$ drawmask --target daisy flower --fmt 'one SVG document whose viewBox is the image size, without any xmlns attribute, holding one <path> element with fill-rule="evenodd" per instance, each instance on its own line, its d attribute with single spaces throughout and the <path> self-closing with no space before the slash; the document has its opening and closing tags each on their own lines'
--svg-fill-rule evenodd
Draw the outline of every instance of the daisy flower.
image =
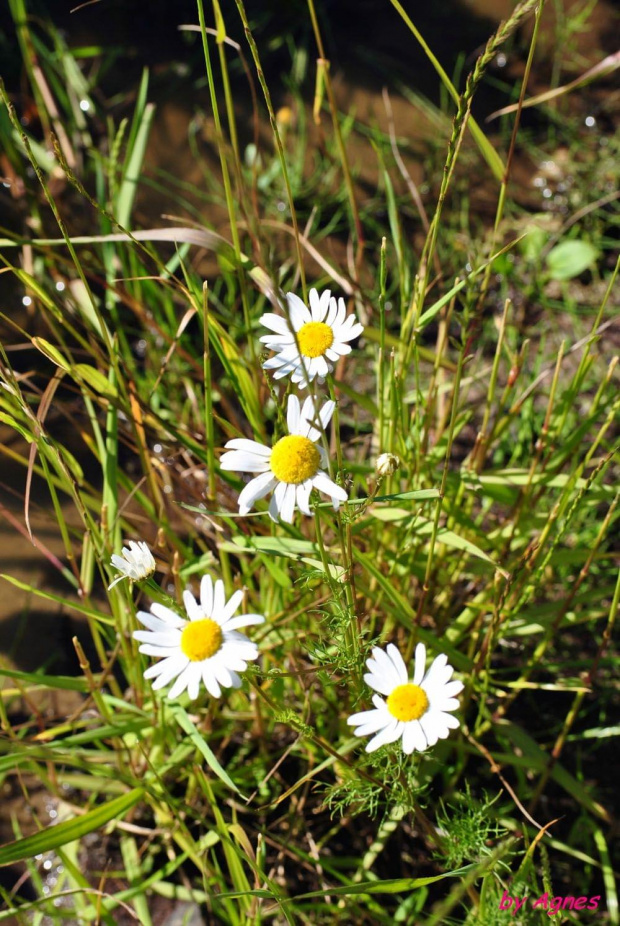
<svg viewBox="0 0 620 926">
<path fill-rule="evenodd" d="M 274 370 L 274 377 L 278 379 L 290 374 L 293 383 L 305 385 L 317 377 L 320 384 L 341 356 L 349 353 L 352 349 L 349 343 L 363 332 L 363 326 L 357 322 L 354 314 L 346 315 L 345 299 L 332 297 L 330 290 L 325 290 L 320 296 L 315 288 L 309 292 L 310 308 L 306 307 L 301 299 L 293 293 L 286 294 L 289 319 L 270 313 L 262 315 L 260 322 L 274 333 L 263 336 L 259 340 L 277 354 L 263 364 L 264 369 Z"/>
<path fill-rule="evenodd" d="M 122 547 L 122 555 L 115 554 L 111 555 L 111 565 L 120 571 L 120 575 L 108 586 L 108 590 L 112 589 L 116 584 L 127 577 L 132 581 L 139 581 L 147 578 L 153 574 L 156 568 L 156 562 L 147 544 L 142 541 L 129 541 L 129 547 Z"/>
<path fill-rule="evenodd" d="M 240 687 L 241 682 L 238 673 L 246 670 L 248 661 L 257 659 L 259 649 L 237 628 L 263 623 L 264 617 L 257 614 L 245 614 L 233 617 L 243 598 L 243 591 L 237 590 L 226 603 L 223 581 L 219 580 L 213 583 L 210 576 L 204 575 L 200 587 L 200 604 L 187 589 L 182 596 L 189 621 L 160 603 L 153 603 L 149 612 L 139 611 L 136 618 L 149 629 L 135 631 L 132 636 L 142 644 L 138 651 L 150 656 L 165 657 L 144 671 L 144 679 L 156 678 L 152 689 L 160 689 L 176 679 L 168 694 L 168 699 L 176 699 L 186 688 L 191 701 L 197 698 L 202 680 L 209 694 L 216 698 L 221 697 L 221 688 Z"/>
<path fill-rule="evenodd" d="M 324 469 L 327 465 L 327 458 L 323 448 L 317 445 L 321 432 L 314 422 L 315 410 L 313 398 L 307 397 L 302 407 L 295 394 L 288 397 L 287 417 L 288 435 L 283 437 L 271 448 L 248 439 L 232 439 L 225 446 L 228 451 L 221 456 L 220 465 L 223 470 L 258 473 L 243 489 L 238 500 L 240 514 L 247 514 L 255 503 L 273 490 L 273 495 L 268 509 L 271 519 L 292 523 L 296 505 L 305 515 L 310 515 L 309 498 L 313 488 L 329 496 L 335 510 L 349 497 L 344 489 L 332 481 Z M 318 414 L 321 428 L 326 429 L 336 405 L 330 400 L 324 403 Z"/>
<path fill-rule="evenodd" d="M 376 646 L 372 651 L 372 657 L 366 662 L 370 672 L 363 677 L 368 685 L 381 695 L 388 696 L 386 701 L 377 694 L 372 698 L 375 709 L 354 714 L 348 718 L 347 723 L 358 728 L 354 731 L 357 736 L 375 734 L 365 748 L 369 753 L 402 737 L 402 749 L 405 754 L 411 754 L 414 750 L 421 751 L 436 744 L 439 739 L 448 737 L 450 729 L 458 729 L 459 721 L 450 713 L 459 707 L 456 697 L 464 687 L 461 681 L 449 681 L 455 669 L 447 664 L 447 657 L 443 654 L 436 657 L 425 675 L 426 648 L 421 642 L 416 648 L 413 681 L 409 680 L 407 668 L 399 651 L 393 644 L 388 644 L 386 652 Z"/>
</svg>

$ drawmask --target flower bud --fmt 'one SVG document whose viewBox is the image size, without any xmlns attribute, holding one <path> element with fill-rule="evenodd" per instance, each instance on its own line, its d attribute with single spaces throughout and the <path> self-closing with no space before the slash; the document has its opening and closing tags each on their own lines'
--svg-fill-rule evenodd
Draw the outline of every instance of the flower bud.
<svg viewBox="0 0 620 926">
<path fill-rule="evenodd" d="M 400 459 L 395 455 L 391 453 L 383 453 L 377 458 L 375 468 L 378 476 L 383 477 L 391 475 L 400 467 L 401 463 Z"/>
</svg>

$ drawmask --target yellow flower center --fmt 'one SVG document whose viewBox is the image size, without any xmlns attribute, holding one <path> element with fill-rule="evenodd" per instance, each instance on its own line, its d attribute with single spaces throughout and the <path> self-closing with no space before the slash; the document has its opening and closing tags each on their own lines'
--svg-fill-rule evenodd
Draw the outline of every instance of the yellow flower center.
<svg viewBox="0 0 620 926">
<path fill-rule="evenodd" d="M 429 706 L 428 697 L 422 688 L 416 685 L 408 683 L 396 687 L 387 698 L 387 707 L 390 712 L 397 720 L 406 722 L 419 719 L 427 710 Z"/>
<path fill-rule="evenodd" d="M 320 454 L 314 443 L 308 438 L 296 435 L 291 435 L 281 438 L 273 447 L 270 458 L 270 466 L 273 473 L 280 482 L 299 484 L 313 476 L 317 473 L 320 463 Z"/>
<path fill-rule="evenodd" d="M 326 350 L 332 345 L 334 338 L 332 328 L 328 325 L 322 322 L 311 322 L 303 325 L 297 333 L 297 337 L 301 354 L 306 357 L 313 358 L 323 355 Z"/>
<path fill-rule="evenodd" d="M 222 631 L 220 625 L 212 619 L 207 618 L 187 623 L 182 632 L 180 646 L 184 655 L 194 662 L 203 660 L 212 656 L 220 649 L 222 642 Z"/>
</svg>

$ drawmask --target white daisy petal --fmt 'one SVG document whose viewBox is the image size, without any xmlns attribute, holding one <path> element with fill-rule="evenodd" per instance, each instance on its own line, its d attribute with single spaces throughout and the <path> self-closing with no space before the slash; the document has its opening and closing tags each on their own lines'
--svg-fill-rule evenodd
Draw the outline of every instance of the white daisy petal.
<svg viewBox="0 0 620 926">
<path fill-rule="evenodd" d="M 241 589 L 234 592 L 226 604 L 222 609 L 218 616 L 218 622 L 223 626 L 232 617 L 243 601 L 244 591 Z"/>
<path fill-rule="evenodd" d="M 140 631 L 134 631 L 133 637 L 138 641 L 158 646 L 169 647 L 178 647 L 181 637 L 181 632 L 177 630 L 168 630 L 164 632 Z"/>
<path fill-rule="evenodd" d="M 286 294 L 287 305 L 291 324 L 296 332 L 304 325 L 312 321 L 312 316 L 303 302 L 297 295 L 290 292 Z"/>
<path fill-rule="evenodd" d="M 194 663 L 188 668 L 188 679 L 187 684 L 188 696 L 190 700 L 196 700 L 199 693 L 202 674 L 201 665 Z"/>
<path fill-rule="evenodd" d="M 393 723 L 383 728 L 366 746 L 366 752 L 370 753 L 375 751 L 381 747 L 396 741 L 401 734 L 404 726 L 401 722 L 395 721 Z"/>
<path fill-rule="evenodd" d="M 391 725 L 393 719 L 387 712 L 380 710 L 366 712 L 368 718 L 362 723 L 358 723 L 354 735 L 361 736 L 373 734 Z"/>
<path fill-rule="evenodd" d="M 296 492 L 296 484 L 284 484 L 286 487 L 280 508 L 280 519 L 286 523 L 292 523 L 294 516 Z"/>
<path fill-rule="evenodd" d="M 222 630 L 226 632 L 238 629 L 242 627 L 264 623 L 265 619 L 262 615 L 254 614 L 245 614 L 228 619 L 226 623 L 222 623 Z"/>
<path fill-rule="evenodd" d="M 275 522 L 278 522 L 279 518 L 279 510 L 275 492 L 270 501 L 268 512 L 270 519 Z"/>
<path fill-rule="evenodd" d="M 296 434 L 300 415 L 300 405 L 298 397 L 292 393 L 288 398 L 287 413 L 287 426 L 290 434 Z"/>
<path fill-rule="evenodd" d="M 147 612 L 139 611 L 136 616 L 139 621 L 150 630 L 157 632 L 164 632 L 171 629 L 171 625 Z"/>
<path fill-rule="evenodd" d="M 182 595 L 185 608 L 190 620 L 194 621 L 203 619 L 205 615 L 202 609 L 190 591 L 186 589 Z"/>
<path fill-rule="evenodd" d="M 139 652 L 145 655 L 166 657 L 177 651 L 177 648 L 172 646 L 167 646 L 157 645 L 146 642 L 139 645 Z M 137 631 L 134 633 L 138 633 L 141 631 Z"/>
<path fill-rule="evenodd" d="M 273 313 L 266 313 L 259 318 L 259 323 L 277 333 L 281 335 L 289 335 L 289 327 L 286 319 Z"/>
<path fill-rule="evenodd" d="M 270 470 L 257 476 L 248 483 L 241 492 L 238 499 L 239 510 L 240 514 L 246 514 L 250 511 L 254 504 L 270 492 L 275 486 L 277 481 Z"/>
<path fill-rule="evenodd" d="M 392 688 L 407 682 L 407 675 L 406 668 L 401 658 L 402 667 L 404 670 L 404 674 L 396 664 L 391 655 L 390 645 L 394 651 L 396 648 L 391 643 L 388 648 L 388 652 L 385 652 L 378 647 L 374 647 L 372 651 L 372 657 L 377 665 L 380 673 L 389 683 Z M 369 666 L 370 659 L 367 664 Z"/>
<path fill-rule="evenodd" d="M 415 666 L 413 680 L 413 684 L 420 685 L 424 676 L 426 657 L 426 649 L 424 644 L 420 642 L 416 645 L 415 654 Z"/>
<path fill-rule="evenodd" d="M 176 680 L 168 693 L 168 700 L 174 700 L 180 696 L 186 689 L 193 674 L 193 664 L 190 662 L 182 672 L 177 676 Z"/>
<path fill-rule="evenodd" d="M 312 479 L 313 486 L 319 491 L 329 496 L 332 501 L 338 501 L 343 502 L 347 501 L 348 496 L 345 490 L 330 479 L 326 473 L 319 471 Z"/>
<path fill-rule="evenodd" d="M 302 513 L 308 516 L 312 516 L 312 512 L 309 507 L 309 499 L 312 488 L 312 484 L 311 480 L 308 480 L 298 485 L 296 489 L 296 500 L 297 506 Z"/>
<path fill-rule="evenodd" d="M 220 468 L 227 471 L 252 472 L 263 473 L 269 469 L 269 461 L 267 457 L 245 451 L 235 450 L 230 450 L 221 455 L 220 461 Z"/>
<path fill-rule="evenodd" d="M 222 580 L 219 579 L 215 581 L 214 586 L 213 615 L 218 615 L 218 619 L 225 606 L 226 601 L 224 584 Z M 219 618 L 217 623 L 220 623 Z"/>
<path fill-rule="evenodd" d="M 394 685 L 382 677 L 370 674 L 365 674 L 364 677 L 365 682 L 374 690 L 380 693 L 380 694 L 389 695 L 393 689 Z"/>
<path fill-rule="evenodd" d="M 176 652 L 160 661 L 147 668 L 144 673 L 144 678 L 148 679 L 157 677 L 157 681 L 152 687 L 159 688 L 168 684 L 170 680 L 180 673 L 186 666 L 189 662 L 189 658 L 180 653 Z"/>
<path fill-rule="evenodd" d="M 271 449 L 255 441 L 243 438 L 233 439 L 227 442 L 226 447 L 235 450 L 245 451 L 251 454 L 255 454 L 259 456 L 269 457 L 271 453 Z"/>
<path fill-rule="evenodd" d="M 200 600 L 204 615 L 211 618 L 213 606 L 213 583 L 210 575 L 206 574 L 201 578 L 200 589 Z"/>
<path fill-rule="evenodd" d="M 221 696 L 221 688 L 211 668 L 205 664 L 202 668 L 202 674 L 203 682 L 207 690 L 213 697 L 218 698 Z"/>
<path fill-rule="evenodd" d="M 419 721 L 414 721 L 406 723 L 403 732 L 402 745 L 404 754 L 410 754 L 414 751 L 423 752 L 427 747 L 427 741 Z"/>
<path fill-rule="evenodd" d="M 407 684 L 408 680 L 408 671 L 403 659 L 397 647 L 390 643 L 387 647 L 387 653 L 395 669 L 400 684 Z"/>
<path fill-rule="evenodd" d="M 155 603 L 151 605 L 151 613 L 153 614 L 165 623 L 173 627 L 181 628 L 185 626 L 186 621 L 169 608 L 159 603 Z"/>
</svg>

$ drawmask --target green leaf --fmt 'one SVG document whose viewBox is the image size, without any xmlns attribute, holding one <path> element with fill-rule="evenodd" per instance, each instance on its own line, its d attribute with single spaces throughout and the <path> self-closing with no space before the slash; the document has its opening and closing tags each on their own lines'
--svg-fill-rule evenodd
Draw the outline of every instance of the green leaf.
<svg viewBox="0 0 620 926">
<path fill-rule="evenodd" d="M 408 892 L 450 877 L 459 877 L 470 872 L 474 869 L 475 865 L 469 865 L 457 870 L 438 875 L 419 878 L 409 878 L 389 879 L 381 881 L 370 881 L 335 887 L 330 886 L 328 890 L 317 891 L 295 896 L 293 901 L 322 897 L 326 894 L 344 896 L 360 894 L 388 894 Z"/>
<path fill-rule="evenodd" d="M 88 685 L 85 679 L 72 677 L 58 676 L 49 676 L 36 673 L 37 672 L 30 673 L 2 668 L 0 671 L 0 677 L 9 678 L 25 682 L 28 685 L 38 685 L 54 689 L 67 690 L 72 690 L 86 692 L 89 690 Z"/>
<path fill-rule="evenodd" d="M 107 823 L 121 818 L 142 799 L 145 791 L 141 788 L 136 788 L 122 796 L 99 806 L 77 818 L 48 827 L 41 831 L 25 838 L 12 842 L 0 847 L 0 866 L 8 865 L 57 848 L 82 837 L 102 827 Z"/>
<path fill-rule="evenodd" d="M 56 347 L 46 340 L 40 337 L 33 337 L 32 340 L 33 345 L 51 361 L 66 372 L 70 372 L 70 365 L 68 362 Z"/>
<path fill-rule="evenodd" d="M 80 363 L 75 365 L 71 369 L 71 374 L 84 381 L 95 392 L 112 397 L 117 397 L 117 391 L 102 372 L 88 364 Z"/>
<path fill-rule="evenodd" d="M 578 276 L 594 264 L 598 256 L 598 252 L 589 242 L 578 240 L 562 241 L 550 251 L 546 259 L 547 268 L 551 279 L 558 281 L 564 281 L 572 279 Z"/>
<path fill-rule="evenodd" d="M 180 705 L 175 705 L 171 710 L 178 724 L 189 737 L 192 742 L 203 756 L 209 766 L 219 779 L 232 790 L 240 794 L 239 789 L 221 766 L 214 754 L 185 711 Z"/>
</svg>

